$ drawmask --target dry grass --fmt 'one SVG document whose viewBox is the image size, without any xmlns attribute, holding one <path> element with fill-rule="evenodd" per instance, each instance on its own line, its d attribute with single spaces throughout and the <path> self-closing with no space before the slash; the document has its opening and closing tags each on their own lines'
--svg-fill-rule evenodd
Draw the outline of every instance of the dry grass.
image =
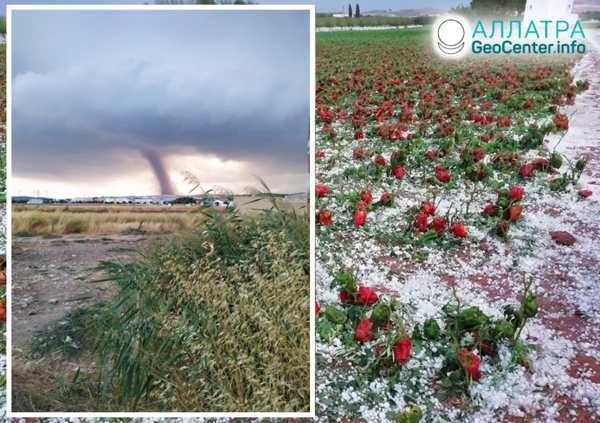
<svg viewBox="0 0 600 423">
<path fill-rule="evenodd" d="M 11 377 L 14 388 L 11 400 L 14 410 L 27 410 L 31 412 L 47 412 L 51 410 L 60 410 L 64 412 L 76 412 L 87 407 L 90 402 L 94 402 L 98 396 L 94 385 L 88 384 L 80 384 L 75 387 L 68 385 L 75 373 L 73 363 L 68 363 L 68 366 L 62 366 L 60 370 L 52 367 L 50 363 L 42 363 L 30 362 L 26 367 L 26 363 L 14 363 Z"/>
<path fill-rule="evenodd" d="M 290 242 L 281 242 L 279 235 L 266 231 L 261 234 L 261 248 L 236 265 L 207 257 L 191 262 L 181 258 L 193 252 L 177 249 L 171 254 L 163 250 L 160 255 L 161 267 L 150 266 L 135 275 L 135 290 L 144 311 L 135 313 L 136 329 L 115 327 L 103 350 L 110 350 L 112 361 L 119 361 L 126 370 L 118 369 L 111 376 L 119 377 L 118 388 L 129 408 L 137 401 L 134 384 L 123 386 L 129 373 L 144 374 L 152 389 L 148 392 L 140 391 L 138 410 L 150 411 L 285 412 L 307 411 L 310 397 L 309 334 L 309 278 L 302 266 L 292 264 L 299 253 Z M 130 350 L 133 343 L 147 347 Z M 129 351 L 123 361 L 122 350 Z"/>
<path fill-rule="evenodd" d="M 139 230 L 156 233 L 180 231 L 192 227 L 193 219 L 192 214 L 157 213 L 80 213 L 29 211 L 12 212 L 12 232 L 14 236 L 53 235 L 88 234 L 120 234 L 129 232 L 133 230 Z"/>
<path fill-rule="evenodd" d="M 139 229 L 148 233 L 155 233 L 176 232 L 192 228 L 195 208 L 186 206 L 120 205 L 78 204 L 46 204 L 42 205 L 24 204 L 12 204 L 12 235 L 17 236 L 58 235 L 107 235 L 122 234 Z M 240 213 L 248 216 L 261 214 L 271 205 L 268 198 L 257 198 L 249 196 L 236 196 L 234 200 Z M 283 210 L 305 212 L 306 200 L 297 200 L 289 202 L 277 199 L 277 206 Z M 214 207 L 219 212 L 226 213 L 225 207 Z"/>
</svg>

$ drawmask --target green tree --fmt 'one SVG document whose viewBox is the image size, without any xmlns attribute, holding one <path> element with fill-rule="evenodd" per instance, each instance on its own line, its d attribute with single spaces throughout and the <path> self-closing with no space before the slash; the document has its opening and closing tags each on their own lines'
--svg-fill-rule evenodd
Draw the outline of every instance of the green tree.
<svg viewBox="0 0 600 423">
<path fill-rule="evenodd" d="M 6 37 L 6 17 L 2 16 L 0 16 L 0 33 L 5 39 Z"/>
<path fill-rule="evenodd" d="M 417 25 L 428 25 L 432 24 L 433 18 L 430 16 L 418 16 L 413 19 L 414 24 Z"/>
<path fill-rule="evenodd" d="M 352 12 L 352 8 L 350 3 L 349 5 L 349 10 L 348 8 L 349 12 L 349 16 L 351 19 L 353 15 Z"/>
<path fill-rule="evenodd" d="M 172 201 L 174 205 L 175 204 L 196 204 L 197 200 L 193 198 L 189 197 L 181 197 Z"/>
<path fill-rule="evenodd" d="M 470 6 L 473 11 L 480 15 L 486 14 L 489 15 L 499 15 L 504 16 L 508 15 L 521 14 L 524 12 L 526 5 L 526 0 L 471 0 Z"/>
<path fill-rule="evenodd" d="M 358 2 L 356 5 L 355 12 L 355 16 L 356 18 L 360 18 L 361 14 L 360 16 L 360 8 Z"/>
</svg>

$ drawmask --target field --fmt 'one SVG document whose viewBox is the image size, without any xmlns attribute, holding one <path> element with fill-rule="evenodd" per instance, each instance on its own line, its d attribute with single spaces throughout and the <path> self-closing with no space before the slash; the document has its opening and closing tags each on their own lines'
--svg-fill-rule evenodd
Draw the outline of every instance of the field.
<svg viewBox="0 0 600 423">
<path fill-rule="evenodd" d="M 12 232 L 16 237 L 43 235 L 68 235 L 81 234 L 90 235 L 101 234 L 106 235 L 125 234 L 142 231 L 148 233 L 163 233 L 174 232 L 192 228 L 194 221 L 194 208 L 186 206 L 115 205 L 79 204 L 70 205 L 56 204 L 33 205 L 27 204 L 12 204 Z M 235 196 L 234 201 L 240 212 L 245 215 L 257 215 L 263 213 L 262 209 L 269 207 L 268 200 L 246 196 Z M 281 208 L 293 209 L 300 213 L 304 212 L 306 205 L 305 200 L 284 201 L 278 198 L 277 203 Z M 225 207 L 215 207 L 221 214 L 226 212 Z"/>
<path fill-rule="evenodd" d="M 548 56 L 501 59 L 473 57 L 460 61 L 442 61 L 431 51 L 428 28 L 418 29 L 323 33 L 317 35 L 317 329 L 317 414 L 319 421 L 402 422 L 594 422 L 600 420 L 600 302 L 598 238 L 600 231 L 600 207 L 594 191 L 600 174 L 600 74 L 599 32 L 587 31 L 588 53 L 584 56 Z"/>
<path fill-rule="evenodd" d="M 363 16 L 360 18 L 350 18 L 316 17 L 316 27 L 362 27 L 385 26 L 396 26 L 398 27 L 412 25 L 420 25 L 427 24 L 431 18 L 425 17 L 416 18 L 394 17 Z"/>
<path fill-rule="evenodd" d="M 309 319 L 308 230 L 304 204 L 286 203 L 267 196 L 243 209 L 226 212 L 208 207 L 198 208 L 193 216 L 183 208 L 169 207 L 169 213 L 149 207 L 109 206 L 41 206 L 34 212 L 31 206 L 15 205 L 17 220 L 33 213 L 57 222 L 27 229 L 38 232 L 15 238 L 13 246 L 13 408 L 19 411 L 248 411 L 307 411 L 309 396 Z M 186 218 L 186 224 L 165 235 L 137 231 L 119 235 L 78 234 L 60 228 L 59 217 L 88 219 L 87 232 L 108 232 L 101 219 Z M 92 231 L 92 222 L 103 230 Z M 269 207 L 254 211 L 255 205 Z"/>
</svg>

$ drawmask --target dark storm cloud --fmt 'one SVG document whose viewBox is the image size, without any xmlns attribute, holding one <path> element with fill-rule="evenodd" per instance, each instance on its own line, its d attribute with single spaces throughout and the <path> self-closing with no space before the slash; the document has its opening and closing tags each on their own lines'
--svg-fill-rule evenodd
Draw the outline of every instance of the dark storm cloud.
<svg viewBox="0 0 600 423">
<path fill-rule="evenodd" d="M 310 109 L 309 13 L 302 11 L 13 11 L 13 77 L 12 84 L 13 120 L 13 173 L 17 176 L 40 175 L 53 180 L 98 172 L 98 179 L 107 177 L 106 164 L 112 164 L 111 172 L 119 172 L 118 166 L 125 151 L 140 159 L 134 167 L 153 167 L 163 193 L 171 190 L 162 157 L 192 148 L 200 154 L 217 156 L 222 160 L 247 161 L 267 173 L 280 169 L 293 173 L 305 173 L 308 116 Z M 262 173 L 258 168 L 248 168 L 249 173 Z"/>
</svg>

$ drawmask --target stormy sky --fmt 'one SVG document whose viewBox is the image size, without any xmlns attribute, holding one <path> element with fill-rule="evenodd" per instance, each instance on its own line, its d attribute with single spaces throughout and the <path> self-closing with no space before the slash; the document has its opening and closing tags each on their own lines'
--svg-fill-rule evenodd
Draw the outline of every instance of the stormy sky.
<svg viewBox="0 0 600 423">
<path fill-rule="evenodd" d="M 12 195 L 31 195 L 39 190 L 41 196 L 60 197 L 149 194 L 187 194 L 190 187 L 183 182 L 182 170 L 196 173 L 204 187 L 223 186 L 240 194 L 247 185 L 258 185 L 252 174 L 261 176 L 274 192 L 300 192 L 306 189 L 308 119 L 310 112 L 310 32 L 308 11 L 175 11 L 159 10 L 121 11 L 13 11 L 12 54 L 12 122 L 13 174 Z"/>
</svg>

